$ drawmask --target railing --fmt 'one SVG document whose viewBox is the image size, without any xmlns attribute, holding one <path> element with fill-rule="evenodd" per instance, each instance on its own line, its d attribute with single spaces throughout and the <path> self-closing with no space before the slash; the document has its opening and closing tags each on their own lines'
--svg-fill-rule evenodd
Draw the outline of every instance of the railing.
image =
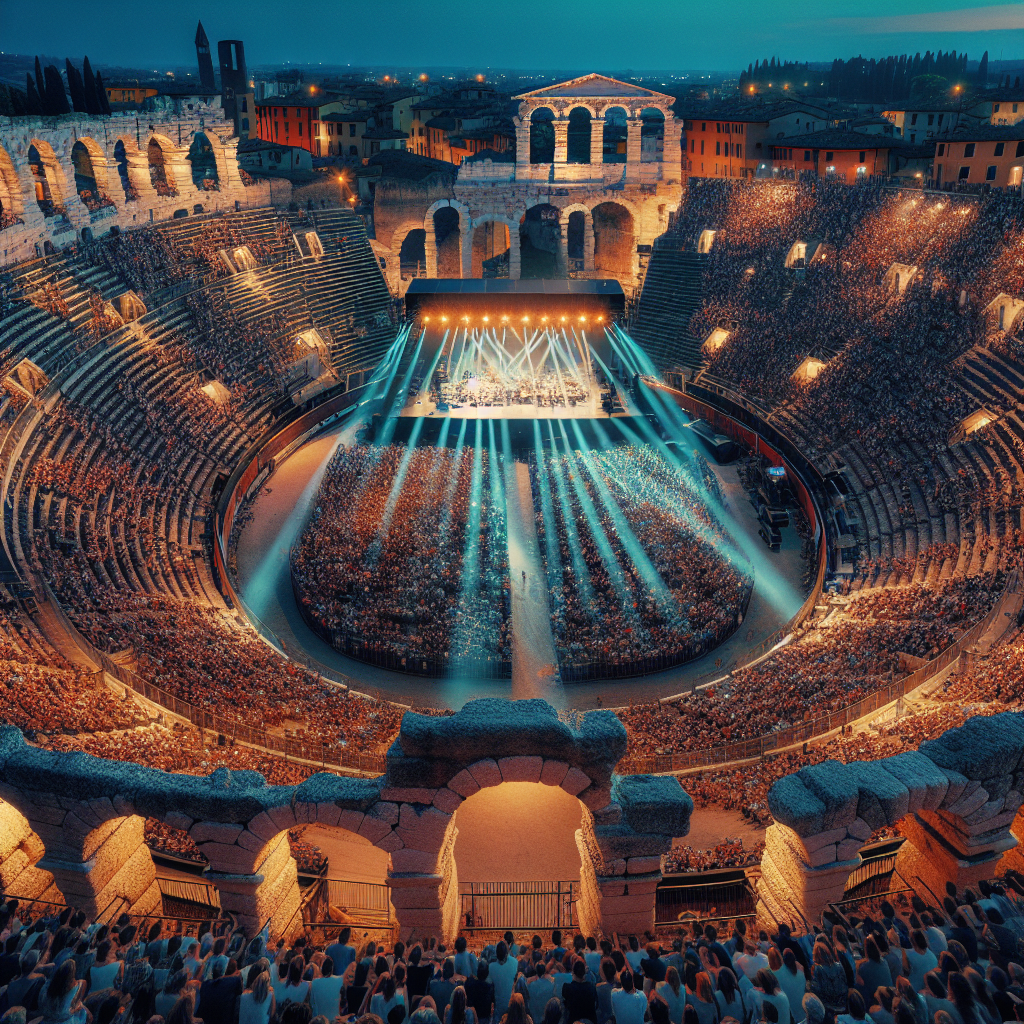
<svg viewBox="0 0 1024 1024">
<path fill-rule="evenodd" d="M 755 907 L 755 900 L 744 871 L 740 868 L 695 873 L 692 879 L 681 880 L 686 876 L 667 877 L 657 888 L 655 909 L 656 926 L 666 926 L 678 922 L 682 916 L 704 918 L 735 917 L 753 914 Z"/>
<path fill-rule="evenodd" d="M 162 895 L 175 899 L 191 902 L 215 908 L 220 908 L 220 896 L 218 888 L 211 883 L 163 877 L 158 876 L 157 881 Z"/>
<path fill-rule="evenodd" d="M 464 931 L 481 930 L 571 928 L 576 927 L 575 903 L 580 897 L 580 883 L 576 881 L 536 881 L 532 882 L 459 882 L 461 926 Z"/>
<path fill-rule="evenodd" d="M 390 897 L 390 888 L 387 884 L 331 879 L 325 880 L 324 891 L 328 905 L 340 907 L 352 917 L 365 918 L 378 921 L 384 926 L 392 921 L 392 909 Z"/>
</svg>

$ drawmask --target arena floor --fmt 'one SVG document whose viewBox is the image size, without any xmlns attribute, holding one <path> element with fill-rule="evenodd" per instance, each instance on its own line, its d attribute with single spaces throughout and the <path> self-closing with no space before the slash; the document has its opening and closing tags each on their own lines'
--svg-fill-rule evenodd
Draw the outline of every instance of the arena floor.
<svg viewBox="0 0 1024 1024">
<path fill-rule="evenodd" d="M 251 518 L 240 534 L 237 546 L 237 576 L 240 595 L 263 634 L 291 652 L 302 651 L 312 659 L 350 678 L 354 689 L 414 705 L 460 708 L 466 701 L 484 696 L 521 698 L 543 697 L 559 708 L 614 707 L 674 695 L 721 676 L 749 650 L 785 623 L 798 610 L 801 571 L 800 542 L 793 528 L 783 531 L 783 550 L 771 555 L 757 536 L 757 518 L 733 466 L 714 466 L 733 515 L 734 530 L 745 534 L 763 554 L 745 620 L 733 636 L 705 657 L 656 675 L 632 679 L 562 685 L 554 672 L 554 654 L 532 514 L 525 514 L 531 503 L 526 466 L 517 464 L 516 481 L 506 480 L 506 491 L 519 497 L 508 505 L 510 576 L 513 582 L 513 628 L 521 642 L 517 644 L 511 680 L 435 680 L 386 671 L 341 656 L 307 627 L 295 606 L 287 557 L 309 514 L 324 469 L 337 444 L 351 442 L 345 427 L 334 427 L 310 441 L 279 465 L 251 506 Z M 778 599 L 772 577 L 789 581 L 790 600 Z"/>
</svg>

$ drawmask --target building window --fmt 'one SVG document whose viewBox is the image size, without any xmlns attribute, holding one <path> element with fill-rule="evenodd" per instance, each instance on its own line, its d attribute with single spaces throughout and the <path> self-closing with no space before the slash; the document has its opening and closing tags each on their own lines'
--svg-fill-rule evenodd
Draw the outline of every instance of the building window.
<svg viewBox="0 0 1024 1024">
<path fill-rule="evenodd" d="M 693 153 L 695 152 L 695 140 L 690 139 L 690 152 Z"/>
<path fill-rule="evenodd" d="M 702 122 L 701 130 L 702 132 L 706 131 L 707 126 L 707 122 Z"/>
<path fill-rule="evenodd" d="M 721 133 L 722 129 L 721 123 L 716 123 L 716 133 Z"/>
<path fill-rule="evenodd" d="M 1019 157 L 1024 156 L 1024 140 L 1017 142 L 1015 157 Z"/>
<path fill-rule="evenodd" d="M 248 118 L 241 118 L 241 126 L 242 130 L 247 131 L 249 130 L 249 122 Z"/>
<path fill-rule="evenodd" d="M 742 144 L 737 144 L 737 157 L 742 159 L 743 155 L 743 148 Z"/>
<path fill-rule="evenodd" d="M 1000 108 L 1000 103 L 996 102 L 993 107 L 993 111 L 994 113 L 999 112 Z"/>
<path fill-rule="evenodd" d="M 704 155 L 705 151 L 705 142 L 702 138 L 701 143 L 700 155 Z"/>
<path fill-rule="evenodd" d="M 300 120 L 298 127 L 298 136 L 301 138 L 303 134 L 303 125 Z"/>
<path fill-rule="evenodd" d="M 811 151 L 805 149 L 804 154 L 804 162 L 811 162 Z"/>
<path fill-rule="evenodd" d="M 834 152 L 827 150 L 825 158 L 827 162 L 834 160 Z"/>
<path fill-rule="evenodd" d="M 991 165 L 987 167 L 986 174 L 986 181 L 992 181 L 996 180 L 997 165 Z"/>
<path fill-rule="evenodd" d="M 244 114 L 247 112 L 247 99 L 243 98 L 241 106 L 241 110 Z"/>
<path fill-rule="evenodd" d="M 911 118 L 911 124 L 916 126 L 918 114 L 914 113 Z"/>
<path fill-rule="evenodd" d="M 994 157 L 1002 156 L 1004 153 L 1005 142 L 999 142 L 995 144 Z"/>
<path fill-rule="evenodd" d="M 936 154 L 940 156 L 944 155 L 944 148 L 945 148 L 944 144 L 939 143 L 938 148 L 938 154 Z"/>
<path fill-rule="evenodd" d="M 1012 106 L 1012 112 L 1014 113 L 1018 112 L 1018 103 L 1013 103 Z"/>
<path fill-rule="evenodd" d="M 349 137 L 355 137 L 356 133 L 356 125 L 353 123 L 349 123 Z"/>
<path fill-rule="evenodd" d="M 934 115 L 929 113 L 928 118 L 928 125 L 931 126 L 934 124 Z"/>
<path fill-rule="evenodd" d="M 716 141 L 716 155 L 721 155 L 721 143 L 720 141 Z"/>
<path fill-rule="evenodd" d="M 864 163 L 866 158 L 866 152 L 864 151 L 860 151 L 859 156 L 859 161 L 860 163 Z"/>
<path fill-rule="evenodd" d="M 975 143 L 969 143 L 965 145 L 965 158 L 972 158 L 975 154 Z"/>
<path fill-rule="evenodd" d="M 969 180 L 970 169 L 969 165 L 965 165 L 960 167 L 958 176 L 958 180 Z"/>
</svg>

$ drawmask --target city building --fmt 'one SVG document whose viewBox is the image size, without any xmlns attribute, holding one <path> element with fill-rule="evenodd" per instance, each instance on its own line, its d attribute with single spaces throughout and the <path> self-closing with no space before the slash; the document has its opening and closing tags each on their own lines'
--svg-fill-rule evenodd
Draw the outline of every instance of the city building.
<svg viewBox="0 0 1024 1024">
<path fill-rule="evenodd" d="M 883 110 L 880 115 L 893 123 L 897 134 L 911 143 L 921 142 L 939 135 L 956 130 L 960 126 L 980 123 L 981 117 L 970 110 L 965 110 L 961 104 L 925 107 L 894 107 Z"/>
<path fill-rule="evenodd" d="M 951 136 L 936 141 L 933 169 L 933 182 L 936 187 L 958 184 L 987 185 L 993 188 L 1020 188 L 1022 181 L 1022 168 L 1024 164 L 1024 122 L 1020 121 L 1009 125 L 983 125 L 964 129 Z"/>
<path fill-rule="evenodd" d="M 1004 125 L 1015 124 L 1024 118 L 1024 89 L 997 89 L 985 93 L 969 108 L 972 114 L 993 125 Z"/>
<path fill-rule="evenodd" d="M 790 172 L 795 175 L 808 171 L 820 176 L 834 176 L 850 183 L 874 175 L 888 175 L 891 169 L 890 153 L 900 145 L 898 140 L 881 135 L 831 129 L 780 139 L 771 143 L 771 163 L 773 174 Z"/>
<path fill-rule="evenodd" d="M 788 100 L 780 102 L 740 101 L 718 105 L 685 115 L 684 127 L 685 169 L 687 173 L 702 177 L 751 178 L 770 174 L 771 140 L 823 130 L 830 124 L 828 111 L 813 104 Z"/>
</svg>

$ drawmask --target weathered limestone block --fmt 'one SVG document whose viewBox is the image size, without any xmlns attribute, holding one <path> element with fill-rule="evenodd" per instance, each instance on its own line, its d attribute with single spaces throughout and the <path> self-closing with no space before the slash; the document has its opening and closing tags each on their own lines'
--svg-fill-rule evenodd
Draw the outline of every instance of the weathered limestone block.
<svg viewBox="0 0 1024 1024">
<path fill-rule="evenodd" d="M 873 829 L 893 824 L 906 814 L 909 808 L 909 790 L 896 775 L 887 771 L 887 761 L 883 759 L 875 762 L 855 762 L 847 766 L 850 775 L 855 781 L 858 788 L 858 799 L 856 816 L 868 823 Z"/>
<path fill-rule="evenodd" d="M 480 786 L 468 769 L 463 769 L 449 781 L 448 788 L 465 799 L 481 790 Z"/>
<path fill-rule="evenodd" d="M 848 826 L 857 816 L 859 785 L 849 765 L 832 760 L 803 768 L 797 773 L 802 782 L 823 804 L 822 828 L 816 831 Z"/>
<path fill-rule="evenodd" d="M 222 824 L 215 822 L 198 822 L 188 831 L 191 838 L 198 844 L 209 841 L 224 844 L 232 844 L 236 842 L 243 830 L 241 826 L 232 824 Z"/>
<path fill-rule="evenodd" d="M 505 757 L 498 760 L 498 767 L 500 771 L 502 780 L 506 782 L 539 782 L 543 765 L 543 757 L 521 755 Z"/>
<path fill-rule="evenodd" d="M 621 805 L 625 822 L 636 832 L 651 833 L 682 837 L 688 834 L 693 802 L 678 780 L 670 776 L 635 775 L 631 776 L 613 776 L 612 798 Z"/>
<path fill-rule="evenodd" d="M 769 791 L 768 800 L 769 809 L 776 822 L 784 824 L 798 834 L 804 836 L 816 835 L 828 831 L 824 825 L 825 805 L 805 784 L 798 774 L 792 774 L 784 777 L 775 782 Z"/>
<path fill-rule="evenodd" d="M 485 758 L 469 766 L 468 770 L 474 780 L 481 789 L 499 785 L 502 780 L 501 772 L 496 761 L 491 758 Z"/>
<path fill-rule="evenodd" d="M 433 800 L 433 805 L 443 812 L 449 814 L 454 814 L 463 801 L 463 799 L 459 794 L 448 788 L 438 789 Z"/>
<path fill-rule="evenodd" d="M 1021 769 L 1021 760 L 1024 753 L 1024 721 L 1020 714 L 1008 712 L 999 715 L 969 718 L 961 727 L 949 730 L 937 739 L 920 744 L 920 753 L 942 768 L 954 771 L 968 779 L 979 780 L 1012 774 Z"/>
<path fill-rule="evenodd" d="M 591 785 L 591 779 L 576 767 L 571 767 L 566 774 L 561 783 L 561 788 L 571 795 L 576 797 Z"/>
<path fill-rule="evenodd" d="M 431 803 L 437 790 L 419 787 L 400 787 L 391 786 L 383 788 L 380 795 L 382 800 L 398 803 L 420 803 L 427 804 Z"/>
<path fill-rule="evenodd" d="M 566 775 L 569 769 L 569 765 L 562 761 L 550 759 L 544 760 L 540 780 L 541 783 L 549 786 L 560 786 Z"/>
<path fill-rule="evenodd" d="M 399 822 L 396 831 L 406 847 L 428 851 L 438 851 L 442 847 L 452 816 L 432 806 L 405 803 L 401 805 Z"/>
</svg>

